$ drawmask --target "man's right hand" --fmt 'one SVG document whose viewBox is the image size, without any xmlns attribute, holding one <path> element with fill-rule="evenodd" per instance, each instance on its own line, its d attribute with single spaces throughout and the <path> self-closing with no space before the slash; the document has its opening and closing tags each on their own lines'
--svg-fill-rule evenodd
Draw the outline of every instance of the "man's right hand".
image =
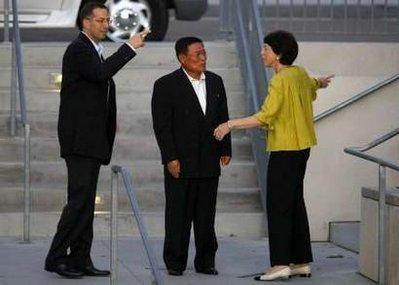
<svg viewBox="0 0 399 285">
<path fill-rule="evenodd" d="M 129 42 L 132 47 L 136 49 L 139 48 L 143 47 L 145 44 L 145 40 L 146 36 L 150 33 L 150 30 L 146 30 L 137 34 L 136 34 L 129 39 Z"/>
<path fill-rule="evenodd" d="M 179 178 L 180 174 L 180 164 L 179 160 L 175 160 L 168 162 L 167 165 L 168 170 L 173 177 L 175 178 Z"/>
</svg>

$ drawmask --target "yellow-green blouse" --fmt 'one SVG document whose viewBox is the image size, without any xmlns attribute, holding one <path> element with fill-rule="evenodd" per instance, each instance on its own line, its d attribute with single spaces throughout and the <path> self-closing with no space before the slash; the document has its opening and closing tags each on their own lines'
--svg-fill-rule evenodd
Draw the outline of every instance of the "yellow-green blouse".
<svg viewBox="0 0 399 285">
<path fill-rule="evenodd" d="M 312 103 L 316 98 L 316 91 L 319 87 L 316 79 L 309 77 L 305 69 L 298 66 L 287 66 L 274 75 L 269 83 L 268 94 L 259 112 L 254 115 L 267 129 L 267 151 L 297 150 L 302 150 L 317 144 L 314 127 L 313 118 L 313 108 Z"/>
</svg>

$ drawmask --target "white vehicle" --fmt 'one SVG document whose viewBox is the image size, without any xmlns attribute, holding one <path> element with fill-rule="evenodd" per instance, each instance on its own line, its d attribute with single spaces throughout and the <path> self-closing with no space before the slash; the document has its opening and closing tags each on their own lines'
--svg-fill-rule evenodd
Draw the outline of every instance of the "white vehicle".
<svg viewBox="0 0 399 285">
<path fill-rule="evenodd" d="M 174 9 L 176 19 L 193 21 L 200 19 L 207 9 L 207 0 L 18 0 L 19 17 L 20 27 L 54 28 L 74 27 L 77 23 L 80 8 L 87 2 L 96 2 L 105 3 L 109 8 L 111 16 L 111 23 L 108 36 L 112 41 L 118 41 L 127 39 L 132 35 L 149 27 L 152 31 L 147 38 L 153 40 L 163 40 L 168 27 L 169 17 L 168 9 Z M 0 21 L 3 26 L 4 23 L 4 0 L 0 0 Z M 12 19 L 12 15 L 10 15 L 10 22 Z"/>
</svg>

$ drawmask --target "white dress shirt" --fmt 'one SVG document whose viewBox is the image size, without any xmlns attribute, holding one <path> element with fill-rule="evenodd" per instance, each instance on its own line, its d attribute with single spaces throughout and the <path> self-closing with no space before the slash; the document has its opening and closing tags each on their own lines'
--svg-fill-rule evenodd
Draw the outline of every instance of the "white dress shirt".
<svg viewBox="0 0 399 285">
<path fill-rule="evenodd" d="M 183 69 L 183 70 L 187 76 L 192 85 L 194 90 L 196 94 L 202 110 L 204 115 L 206 114 L 206 84 L 205 75 L 206 74 L 202 73 L 199 80 L 192 77 L 188 74 L 184 68 Z"/>
</svg>

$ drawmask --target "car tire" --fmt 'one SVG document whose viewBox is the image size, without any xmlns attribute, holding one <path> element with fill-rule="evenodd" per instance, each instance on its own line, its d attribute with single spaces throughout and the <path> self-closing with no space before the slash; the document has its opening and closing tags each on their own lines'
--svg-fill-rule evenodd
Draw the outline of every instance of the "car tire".
<svg viewBox="0 0 399 285">
<path fill-rule="evenodd" d="M 157 41 L 162 41 L 164 38 L 168 29 L 169 19 L 168 9 L 166 8 L 166 4 L 164 0 L 147 0 L 150 6 L 152 12 L 151 25 L 151 32 L 147 37 L 148 40 Z"/>
</svg>

